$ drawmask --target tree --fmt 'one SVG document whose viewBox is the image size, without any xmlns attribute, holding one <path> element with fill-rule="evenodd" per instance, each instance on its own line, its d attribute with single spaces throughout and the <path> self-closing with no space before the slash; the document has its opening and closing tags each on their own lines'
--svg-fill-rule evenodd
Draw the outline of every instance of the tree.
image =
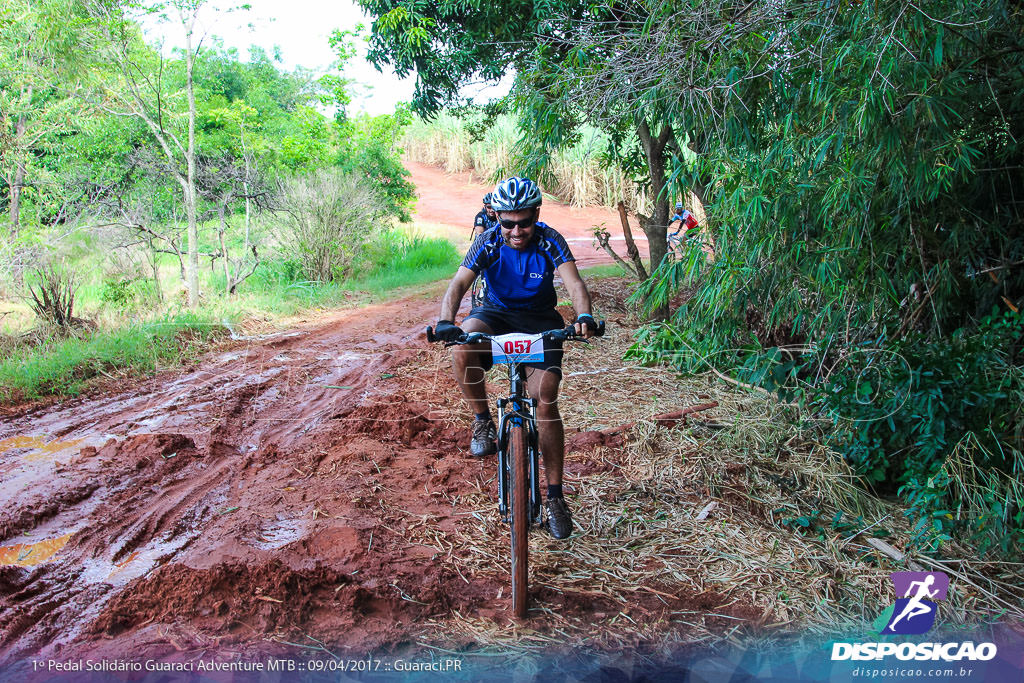
<svg viewBox="0 0 1024 683">
<path fill-rule="evenodd" d="M 237 142 L 236 154 L 241 157 L 243 167 L 233 174 L 233 182 L 219 194 L 218 209 L 219 224 L 218 236 L 222 253 L 226 292 L 234 295 L 237 287 L 254 272 L 259 263 L 259 257 L 256 246 L 251 241 L 251 212 L 253 200 L 262 198 L 265 193 L 255 187 L 257 178 L 256 155 L 266 150 L 266 140 L 253 132 L 259 128 L 258 112 L 239 99 L 232 102 L 230 106 L 212 111 L 213 116 L 238 129 L 236 138 L 232 130 L 232 136 Z M 244 200 L 244 240 L 241 259 L 235 263 L 230 260 L 225 239 L 227 228 L 227 213 L 232 201 L 240 195 Z M 248 255 L 251 251 L 252 261 L 247 263 Z"/>
<path fill-rule="evenodd" d="M 770 389 L 833 423 L 825 439 L 872 484 L 907 496 L 921 541 L 933 547 L 956 530 L 974 535 L 999 530 L 1006 547 L 1024 544 L 1024 497 L 1011 483 L 1024 462 L 1021 403 L 1007 397 L 1024 395 L 1020 340 L 1024 326 L 1019 311 L 1024 288 L 1024 214 L 1017 196 L 1024 179 L 1024 17 L 1016 3 L 991 0 L 967 3 L 934 0 L 910 4 L 893 2 L 843 4 L 706 2 L 697 7 L 659 1 L 637 32 L 666 37 L 623 60 L 619 86 L 647 90 L 655 104 L 683 121 L 687 110 L 698 156 L 695 168 L 674 169 L 669 182 L 695 172 L 707 179 L 707 196 L 720 253 L 714 263 L 675 261 L 639 289 L 638 298 L 665 302 L 680 282 L 696 287 L 668 324 L 644 331 L 638 347 L 654 357 L 670 356 L 684 370 L 705 370 L 708 364 Z"/>
<path fill-rule="evenodd" d="M 671 198 L 666 189 L 668 171 L 681 156 L 678 139 L 678 121 L 648 92 L 626 87 L 618 88 L 615 100 L 603 97 L 602 90 L 614 76 L 611 70 L 638 34 L 636 21 L 650 16 L 643 3 L 615 3 L 599 4 L 576 2 L 489 4 L 470 9 L 456 0 L 449 0 L 431 5 L 412 5 L 395 0 L 363 0 L 362 7 L 375 16 L 369 57 L 379 66 L 390 62 L 400 76 L 416 71 L 417 81 L 413 108 L 429 117 L 441 107 L 458 102 L 460 87 L 475 79 L 497 80 L 509 70 L 517 72 L 512 101 L 521 117 L 523 170 L 529 175 L 542 175 L 555 150 L 574 143 L 582 123 L 589 123 L 611 134 L 610 158 L 628 170 L 648 189 L 655 208 L 651 216 L 641 216 L 641 226 L 647 235 L 652 268 L 664 259 Z"/>
<path fill-rule="evenodd" d="M 336 124 L 341 130 L 339 147 L 334 165 L 345 171 L 366 179 L 371 187 L 376 188 L 388 213 L 402 221 L 411 221 L 410 210 L 416 197 L 414 185 L 408 180 L 409 172 L 402 164 L 400 149 L 397 142 L 401 131 L 409 121 L 409 112 L 400 108 L 394 114 L 371 116 L 363 114 Z"/>
<path fill-rule="evenodd" d="M 139 29 L 128 13 L 143 9 L 133 4 L 120 4 L 111 0 L 88 0 L 88 8 L 103 38 L 100 44 L 104 56 L 123 78 L 120 88 L 112 88 L 104 84 L 101 108 L 111 114 L 136 116 L 144 122 L 165 156 L 168 168 L 182 189 L 187 225 L 188 247 L 187 287 L 190 307 L 198 307 L 200 297 L 198 275 L 199 266 L 196 173 L 196 105 L 194 67 L 203 37 L 196 34 L 198 16 L 206 0 L 174 0 L 167 5 L 175 11 L 184 33 L 184 82 L 185 98 L 184 127 L 181 123 L 182 113 L 168 108 L 178 94 L 165 91 L 164 57 L 152 53 L 141 40 Z"/>
<path fill-rule="evenodd" d="M 73 118 L 81 114 L 79 103 L 71 97 L 81 66 L 85 37 L 75 19 L 81 13 L 78 4 L 72 0 L 12 0 L 0 8 L 0 172 L 8 188 L 7 209 L 11 234 L 16 235 L 20 229 L 23 192 L 32 172 L 40 170 L 33 166 L 33 158 L 45 151 L 63 129 L 67 131 Z"/>
</svg>

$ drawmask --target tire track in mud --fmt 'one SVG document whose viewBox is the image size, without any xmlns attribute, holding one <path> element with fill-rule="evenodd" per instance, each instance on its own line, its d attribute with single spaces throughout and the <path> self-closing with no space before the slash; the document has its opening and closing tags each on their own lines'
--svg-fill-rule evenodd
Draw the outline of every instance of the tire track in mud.
<svg viewBox="0 0 1024 683">
<path fill-rule="evenodd" d="M 407 402 L 399 391 L 407 378 L 396 377 L 431 352 L 422 338 L 423 323 L 435 314 L 436 298 L 399 301 L 332 315 L 326 322 L 215 353 L 196 369 L 152 379 L 115 396 L 72 401 L 49 412 L 31 412 L 4 423 L 0 439 L 29 434 L 76 444 L 30 462 L 31 449 L 12 449 L 0 455 L 0 465 L 17 472 L 18 487 L 3 486 L 0 534 L 5 541 L 69 536 L 55 560 L 32 567 L 2 566 L 0 578 L 0 664 L 26 656 L 67 656 L 70 651 L 110 648 L 114 654 L 167 644 L 147 626 L 185 621 L 198 633 L 217 634 L 218 644 L 263 643 L 266 637 L 299 637 L 310 628 L 360 649 L 391 642 L 419 617 L 451 602 L 442 572 L 420 565 L 428 554 L 379 528 L 383 496 L 417 508 L 433 463 L 444 459 L 464 464 L 466 440 L 429 416 L 429 407 Z"/>
<path fill-rule="evenodd" d="M 436 405 L 461 406 L 446 356 L 423 340 L 423 326 L 435 317 L 440 292 L 332 314 L 304 327 L 215 350 L 197 366 L 130 385 L 116 395 L 80 399 L 14 416 L 0 425 L 0 473 L 0 542 L 30 556 L 39 540 L 62 543 L 54 557 L 38 564 L 0 565 L 0 671 L 28 658 L 148 658 L 177 661 L 211 653 L 243 656 L 295 654 L 284 642 L 306 643 L 311 636 L 340 653 L 401 650 L 458 614 L 505 624 L 508 600 L 505 530 L 495 519 L 493 492 L 495 461 L 468 457 L 469 431 Z M 653 624 L 665 624 L 667 611 L 685 607 L 745 621 L 763 616 L 743 599 L 709 592 L 663 600 L 663 586 L 652 593 L 637 590 L 630 608 Z M 622 607 L 603 596 L 538 584 L 533 596 L 551 609 L 593 624 Z M 450 546 L 467 535 L 482 542 L 480 548 Z M 465 556 L 492 548 L 494 552 L 474 556 L 475 572 L 466 565 Z"/>
</svg>

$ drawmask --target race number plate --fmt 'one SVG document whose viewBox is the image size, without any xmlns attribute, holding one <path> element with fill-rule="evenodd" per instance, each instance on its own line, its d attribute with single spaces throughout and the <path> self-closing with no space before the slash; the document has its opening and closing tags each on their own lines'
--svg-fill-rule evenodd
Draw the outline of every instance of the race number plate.
<svg viewBox="0 0 1024 683">
<path fill-rule="evenodd" d="M 514 333 L 493 337 L 492 342 L 492 356 L 494 364 L 506 364 L 536 362 L 544 362 L 544 346 L 542 334 L 529 334 Z"/>
</svg>

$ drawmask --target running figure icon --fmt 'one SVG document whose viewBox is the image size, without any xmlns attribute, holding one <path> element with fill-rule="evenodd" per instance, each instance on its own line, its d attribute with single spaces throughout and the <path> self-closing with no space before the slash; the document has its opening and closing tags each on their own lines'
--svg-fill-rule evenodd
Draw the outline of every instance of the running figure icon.
<svg viewBox="0 0 1024 683">
<path fill-rule="evenodd" d="M 910 584 L 910 589 L 917 587 L 917 593 L 910 598 L 900 615 L 893 619 L 887 629 L 896 633 L 895 627 L 898 622 L 905 618 L 909 619 L 932 612 L 935 608 L 933 603 L 929 604 L 925 604 L 921 601 L 926 598 L 933 598 L 939 593 L 938 589 L 932 590 L 928 590 L 935 580 L 933 575 L 929 574 L 923 581 L 915 581 Z"/>
<path fill-rule="evenodd" d="M 926 633 L 934 624 L 937 608 L 937 601 L 946 599 L 949 583 L 948 576 L 941 572 L 896 572 L 891 575 L 898 597 L 893 608 L 893 616 L 882 632 L 906 635 Z"/>
</svg>

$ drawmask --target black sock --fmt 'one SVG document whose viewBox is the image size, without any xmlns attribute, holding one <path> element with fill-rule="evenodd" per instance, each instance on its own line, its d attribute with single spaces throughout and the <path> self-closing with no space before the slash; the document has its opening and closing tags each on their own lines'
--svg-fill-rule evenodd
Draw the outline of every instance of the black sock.
<svg viewBox="0 0 1024 683">
<path fill-rule="evenodd" d="M 547 496 L 549 499 L 554 498 L 562 498 L 563 496 L 562 485 L 551 485 L 549 484 L 547 488 Z"/>
<path fill-rule="evenodd" d="M 492 420 L 490 411 L 489 409 L 481 413 L 475 413 L 476 420 L 487 421 Z"/>
</svg>

